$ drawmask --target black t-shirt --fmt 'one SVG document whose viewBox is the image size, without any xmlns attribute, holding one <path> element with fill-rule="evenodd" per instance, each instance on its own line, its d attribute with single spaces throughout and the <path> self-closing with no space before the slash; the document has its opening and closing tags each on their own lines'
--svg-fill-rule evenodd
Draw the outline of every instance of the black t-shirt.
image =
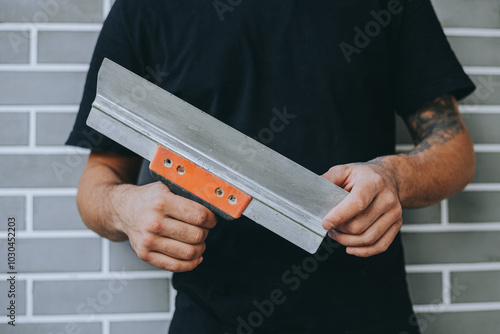
<svg viewBox="0 0 500 334">
<path fill-rule="evenodd" d="M 394 112 L 404 115 L 443 94 L 452 93 L 460 98 L 473 91 L 473 86 L 450 49 L 429 0 L 331 0 L 313 1 L 251 0 L 244 1 L 178 0 L 117 0 L 104 25 L 93 56 L 78 117 L 67 144 L 126 154 L 134 154 L 108 139 L 99 136 L 85 124 L 95 93 L 97 72 L 104 56 L 113 60 L 318 174 L 324 173 L 333 165 L 366 160 L 394 153 Z M 187 333 L 418 333 L 407 290 L 401 241 L 399 235 L 386 253 L 364 259 L 346 255 L 345 248 L 327 238 L 316 255 L 311 255 L 245 218 L 230 222 L 220 219 L 216 228 L 209 234 L 203 263 L 193 271 L 174 275 L 173 283 L 178 292 L 175 313 L 170 330 L 172 334 Z"/>
</svg>

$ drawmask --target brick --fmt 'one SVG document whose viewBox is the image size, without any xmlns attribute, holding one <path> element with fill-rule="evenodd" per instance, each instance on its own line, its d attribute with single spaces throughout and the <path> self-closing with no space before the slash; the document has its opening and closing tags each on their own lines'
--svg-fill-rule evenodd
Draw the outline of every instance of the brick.
<svg viewBox="0 0 500 334">
<path fill-rule="evenodd" d="M 76 118 L 76 113 L 51 113 L 41 112 L 37 114 L 36 137 L 36 145 L 41 146 L 63 146 L 70 133 Z"/>
<path fill-rule="evenodd" d="M 102 0 L 88 0 L 84 1 L 74 0 L 42 0 L 38 1 L 28 0 L 16 0 L 15 5 L 13 5 L 11 0 L 0 0 L 0 8 L 3 8 L 0 12 L 0 22 L 25 22 L 27 26 L 48 22 L 78 22 L 93 23 L 102 22 Z"/>
<path fill-rule="evenodd" d="M 140 279 L 126 280 L 119 276 L 115 279 L 110 280 L 64 281 L 42 281 L 34 282 L 33 292 L 34 298 L 33 311 L 35 315 L 64 314 L 87 314 L 120 313 L 147 312 L 169 312 L 169 279 Z M 57 300 L 57 303 L 48 303 L 49 300 Z"/>
<path fill-rule="evenodd" d="M 500 143 L 500 132 L 498 129 L 500 122 L 500 114 L 463 114 L 464 121 L 472 137 L 475 144 L 481 144 L 485 143 L 490 144 L 496 144 Z"/>
<path fill-rule="evenodd" d="M 110 269 L 114 271 L 120 271 L 127 270 L 125 271 L 138 270 L 161 270 L 139 259 L 135 252 L 132 250 L 128 241 L 123 242 L 110 242 Z"/>
<path fill-rule="evenodd" d="M 170 323 L 166 321 L 131 321 L 129 322 L 111 322 L 110 327 L 110 334 L 131 334 L 154 333 L 167 333 Z"/>
<path fill-rule="evenodd" d="M 18 333 L 27 334 L 75 334 L 101 334 L 101 323 L 96 323 L 85 322 L 79 323 L 32 323 L 28 324 L 24 323 L 16 323 L 15 327 L 5 324 L 3 321 L 0 325 L 0 332 L 3 334 L 20 334 Z"/>
<path fill-rule="evenodd" d="M 56 272 L 97 271 L 101 269 L 101 243 L 99 238 L 89 238 L 39 239 L 26 239 L 17 237 L 17 243 L 16 270 L 23 273 L 36 272 Z M 7 243 L 0 243 L 0 254 L 6 254 L 7 248 Z M 6 272 L 7 263 L 4 260 L 0 265 L 0 272 Z"/>
<path fill-rule="evenodd" d="M 0 31 L 0 45 L 3 45 L 0 49 L 0 63 L 16 63 L 16 64 L 29 62 L 29 32 L 25 31 Z"/>
<path fill-rule="evenodd" d="M 33 224 L 35 230 L 64 230 L 87 229 L 80 217 L 76 204 L 76 198 L 73 196 L 46 196 L 42 197 L 34 197 L 33 204 L 34 205 L 33 212 L 34 213 Z"/>
<path fill-rule="evenodd" d="M 475 302 L 500 302 L 500 271 L 490 271 L 492 272 L 483 271 L 481 272 L 465 272 L 451 273 L 451 282 L 460 287 L 459 293 L 455 294 L 452 302 L 460 303 Z"/>
<path fill-rule="evenodd" d="M 7 196 L 0 196 L 0 203 L 1 221 L 6 223 L 9 217 L 14 217 L 15 219 L 16 231 L 25 229 L 25 198 L 21 196 L 5 197 Z M 0 225 L 0 230 L 6 231 L 8 225 L 4 223 Z"/>
<path fill-rule="evenodd" d="M 461 104 L 467 106 L 472 107 L 480 105 L 500 105 L 500 75 L 470 75 L 472 81 L 476 84 L 477 88 L 474 93 L 473 93 L 462 101 Z"/>
<path fill-rule="evenodd" d="M 500 311 L 478 311 L 474 312 L 426 313 L 418 314 L 420 326 L 423 334 L 440 334 L 447 333 L 460 334 L 483 333 L 493 334 L 494 333 L 500 333 L 500 323 L 498 320 L 500 317 Z M 437 311 L 439 308 L 437 305 L 436 307 Z"/>
<path fill-rule="evenodd" d="M 4 316 L 8 314 L 8 310 L 6 309 L 12 299 L 15 300 L 15 307 L 16 315 L 26 315 L 26 282 L 24 281 L 17 280 L 15 290 L 14 292 L 15 296 L 14 298 L 9 298 L 8 294 L 10 294 L 10 283 L 6 280 L 2 280 L 0 283 L 0 305 L 3 307 L 0 307 L 0 315 Z M 1 317 L 5 319 L 5 317 Z"/>
<path fill-rule="evenodd" d="M 500 206 L 497 204 L 500 203 L 500 192 L 479 192 L 476 191 L 472 192 L 462 192 L 454 196 L 449 199 L 449 216 L 450 222 L 466 223 L 473 222 L 500 222 Z"/>
<path fill-rule="evenodd" d="M 86 76 L 86 72 L 22 72 L 6 71 L 2 73 L 2 80 L 0 80 L 0 100 L 4 104 L 78 104 L 81 99 L 84 83 Z"/>
<path fill-rule="evenodd" d="M 409 273 L 407 276 L 408 286 L 409 284 L 410 295 L 413 303 L 417 305 L 426 304 L 431 304 L 440 303 L 442 299 L 442 278 L 440 273 Z"/>
<path fill-rule="evenodd" d="M 11 113 L 7 112 L 5 113 L 0 113 L 0 124 L 2 124 L 2 129 L 0 132 L 0 146 L 6 146 L 27 145 L 29 142 L 29 113 Z"/>
<path fill-rule="evenodd" d="M 500 175 L 498 166 L 500 166 L 500 153 L 476 153 L 476 169 L 474 177 L 472 182 L 484 183 L 489 182 L 500 182 Z"/>
<path fill-rule="evenodd" d="M 38 63 L 89 63 L 99 34 L 99 32 L 95 32 L 61 31 L 40 31 L 38 39 Z"/>
<path fill-rule="evenodd" d="M 487 232 L 450 232 L 428 233 L 411 233 L 407 232 L 402 235 L 405 248 L 405 256 L 407 264 L 429 264 L 454 263 L 500 262 L 500 232 L 496 231 L 489 231 Z"/>
<path fill-rule="evenodd" d="M 439 224 L 441 220 L 441 213 L 440 204 L 436 204 L 425 208 L 413 209 L 409 209 L 405 208 L 403 211 L 403 224 Z"/>
<path fill-rule="evenodd" d="M 443 26 L 448 27 L 463 27 L 486 28 L 500 28 L 500 18 L 498 13 L 500 12 L 500 3 L 496 0 L 478 0 L 474 1 L 466 0 L 432 0 L 436 12 Z"/>
<path fill-rule="evenodd" d="M 0 160 L 0 169 L 2 173 L 0 180 L 0 187 L 76 187 L 85 166 L 88 156 L 84 154 L 67 154 L 45 155 L 32 154 L 28 155 L 13 155 L 5 154 Z"/>
<path fill-rule="evenodd" d="M 452 47 L 452 48 L 463 66 L 500 66 L 500 37 L 447 37 Z"/>
</svg>

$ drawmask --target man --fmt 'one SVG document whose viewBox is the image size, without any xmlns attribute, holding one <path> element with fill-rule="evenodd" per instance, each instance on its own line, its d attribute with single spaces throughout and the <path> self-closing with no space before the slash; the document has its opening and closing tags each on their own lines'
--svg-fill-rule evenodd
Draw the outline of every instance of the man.
<svg viewBox="0 0 500 334">
<path fill-rule="evenodd" d="M 435 203 L 463 188 L 471 180 L 474 169 L 472 142 L 458 111 L 456 100 L 470 93 L 474 88 L 450 49 L 429 0 L 269 1 L 146 1 L 118 0 L 106 20 L 94 53 L 78 118 L 67 143 L 93 149 L 80 182 L 77 202 L 86 226 L 112 241 L 128 240 L 139 258 L 159 268 L 175 272 L 173 283 L 178 292 L 170 333 L 419 333 L 408 295 L 400 235 L 402 207 L 421 207 Z M 323 219 L 328 236 L 314 257 L 245 218 L 228 223 L 197 203 L 172 194 L 161 182 L 135 186 L 142 160 L 123 147 L 95 133 L 84 124 L 95 94 L 96 74 L 104 56 L 115 61 L 313 171 L 351 193 Z M 403 117 L 416 142 L 413 150 L 405 154 L 394 153 L 394 111 Z M 257 157 L 248 163 L 259 163 Z"/>
</svg>

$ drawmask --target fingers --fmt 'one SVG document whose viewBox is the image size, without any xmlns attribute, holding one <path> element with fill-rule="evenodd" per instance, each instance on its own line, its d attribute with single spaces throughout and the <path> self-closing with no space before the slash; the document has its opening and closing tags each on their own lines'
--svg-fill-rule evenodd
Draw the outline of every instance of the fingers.
<svg viewBox="0 0 500 334">
<path fill-rule="evenodd" d="M 367 246 L 355 247 L 347 247 L 345 251 L 349 254 L 361 257 L 367 257 L 379 254 L 385 252 L 389 247 L 392 243 L 397 234 L 400 230 L 402 225 L 402 220 L 399 220 L 392 225 L 390 227 L 382 237 L 372 245 Z"/>
<path fill-rule="evenodd" d="M 336 227 L 334 231 L 357 235 L 363 234 L 368 228 L 384 214 L 389 212 L 392 210 L 395 214 L 395 220 L 399 219 L 398 215 L 401 214 L 400 206 L 397 197 L 391 191 L 384 191 L 376 195 L 377 196 L 370 202 L 370 205 L 359 214 L 351 219 L 346 223 L 341 224 Z"/>
<path fill-rule="evenodd" d="M 211 228 L 215 227 L 217 220 L 215 215 L 208 209 L 197 203 L 174 194 L 164 185 L 160 181 L 155 183 L 133 189 L 137 191 L 129 197 L 133 199 L 123 210 L 129 213 L 125 216 L 127 223 L 127 235 L 132 248 L 142 260 L 156 267 L 174 272 L 182 272 L 192 270 L 202 262 L 202 255 L 206 248 L 205 241 Z"/>
<path fill-rule="evenodd" d="M 186 244 L 182 242 L 172 239 L 166 238 L 157 237 L 159 238 L 153 238 L 150 240 L 145 240 L 144 246 L 151 252 L 156 252 L 161 253 L 170 257 L 181 260 L 186 260 L 188 261 L 197 259 L 201 257 L 206 248 L 205 243 L 198 244 L 194 245 Z"/>
<path fill-rule="evenodd" d="M 388 231 L 394 224 L 398 225 L 400 221 L 401 223 L 401 218 L 392 212 L 389 212 L 384 214 L 376 221 L 366 230 L 362 234 L 356 235 L 341 232 L 333 230 L 328 232 L 329 236 L 341 244 L 348 247 L 369 247 L 375 245 Z"/>
<path fill-rule="evenodd" d="M 184 222 L 174 219 L 168 218 L 163 219 L 158 222 L 150 224 L 147 229 L 152 234 L 177 240 L 188 244 L 195 245 L 203 243 L 208 235 L 209 231 L 208 229 L 188 224 Z"/>
<path fill-rule="evenodd" d="M 363 257 L 378 254 L 387 250 L 402 226 L 402 210 L 398 195 L 397 183 L 392 174 L 381 165 L 367 164 L 350 164 L 331 168 L 323 177 L 350 192 L 345 198 L 323 218 L 323 227 L 329 230 L 329 236 L 346 247 L 348 253 Z"/>
<path fill-rule="evenodd" d="M 360 180 L 352 189 L 350 193 L 334 208 L 323 218 L 323 227 L 326 229 L 336 229 L 347 222 L 352 220 L 356 216 L 362 213 L 369 206 L 380 190 L 377 183 L 366 180 Z"/>
<path fill-rule="evenodd" d="M 200 204 L 172 193 L 168 193 L 168 200 L 165 201 L 163 208 L 165 213 L 170 217 L 188 224 L 201 227 L 208 229 L 212 229 L 217 224 L 217 219 L 214 213 Z"/>
<path fill-rule="evenodd" d="M 194 269 L 202 260 L 202 255 L 206 248 L 205 243 L 202 243 L 194 245 L 187 244 L 183 242 L 168 238 L 161 237 L 151 234 L 143 240 L 140 247 L 136 252 L 139 258 L 144 261 L 159 268 L 175 272 L 188 271 Z"/>
<path fill-rule="evenodd" d="M 201 257 L 191 260 L 181 260 L 167 256 L 164 254 L 156 252 L 151 252 L 146 255 L 147 256 L 139 257 L 144 261 L 158 268 L 169 271 L 174 272 L 183 272 L 190 271 L 194 269 L 202 262 L 203 258 Z"/>
<path fill-rule="evenodd" d="M 329 236 L 341 244 L 347 247 L 346 251 L 350 254 L 365 257 L 385 252 L 401 228 L 402 224 L 402 209 L 395 195 L 391 192 L 385 191 L 376 196 L 370 205 L 361 213 L 346 223 L 340 225 L 337 229 L 329 231 Z"/>
<path fill-rule="evenodd" d="M 340 187 L 344 188 L 347 177 L 347 173 L 348 167 L 347 165 L 338 165 L 330 168 L 327 173 L 323 174 L 322 177 Z"/>
</svg>

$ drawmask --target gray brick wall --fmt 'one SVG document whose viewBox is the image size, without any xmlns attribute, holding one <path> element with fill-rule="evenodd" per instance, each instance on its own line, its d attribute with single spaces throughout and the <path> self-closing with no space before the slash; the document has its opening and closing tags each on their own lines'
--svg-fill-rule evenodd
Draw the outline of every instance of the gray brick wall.
<svg viewBox="0 0 500 334">
<path fill-rule="evenodd" d="M 140 261 L 127 243 L 115 244 L 101 238 L 86 228 L 78 214 L 75 201 L 76 187 L 87 158 L 88 151 L 63 146 L 76 115 L 90 58 L 103 20 L 112 4 L 112 0 L 22 0 L 16 1 L 0 0 L 0 139 L 0 254 L 7 255 L 7 217 L 15 216 L 17 223 L 17 284 L 16 289 L 17 327 L 7 325 L 7 292 L 9 288 L 6 261 L 0 261 L 0 333 L 18 333 L 33 334 L 66 333 L 95 334 L 126 333 L 165 333 L 173 311 L 172 303 L 175 293 L 170 283 L 171 274 L 157 269 Z"/>
<path fill-rule="evenodd" d="M 0 254 L 6 254 L 6 223 L 9 216 L 16 217 L 18 234 L 17 319 L 19 324 L 14 328 L 5 324 L 5 318 L 0 324 L 0 333 L 85 333 L 100 334 L 165 333 L 172 315 L 174 292 L 170 283 L 171 274 L 157 269 L 139 260 L 127 243 L 112 243 L 87 230 L 78 215 L 74 201 L 78 179 L 86 160 L 87 151 L 62 146 L 76 114 L 91 53 L 103 20 L 113 0 L 16 0 L 0 0 L 0 220 Z M 477 92 L 461 103 L 462 113 L 474 139 L 477 158 L 477 171 L 472 184 L 463 192 L 429 208 L 405 211 L 403 233 L 410 291 L 424 333 L 500 333 L 500 208 L 500 130 L 500 2 L 496 0 L 432 0 L 451 44 L 478 87 Z M 402 152 L 411 148 L 411 139 L 402 122 L 397 120 L 397 149 Z M 0 264 L 0 315 L 6 314 L 6 264 L 3 260 Z"/>
</svg>

